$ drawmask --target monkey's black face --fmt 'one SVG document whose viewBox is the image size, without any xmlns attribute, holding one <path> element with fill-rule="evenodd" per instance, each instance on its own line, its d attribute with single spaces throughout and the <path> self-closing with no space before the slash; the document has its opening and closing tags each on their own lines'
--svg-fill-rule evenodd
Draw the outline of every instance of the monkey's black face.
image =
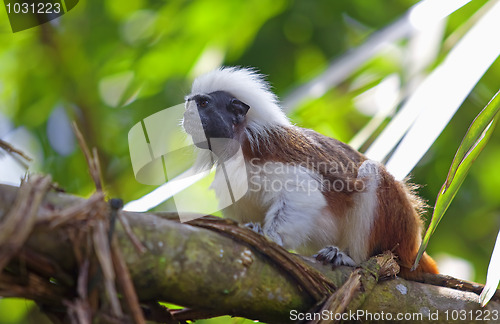
<svg viewBox="0 0 500 324">
<path fill-rule="evenodd" d="M 210 138 L 223 138 L 234 139 L 237 134 L 241 129 L 244 123 L 246 115 L 249 109 L 248 105 L 237 99 L 228 93 L 223 91 L 218 91 L 206 94 L 195 95 L 187 99 L 186 108 L 184 115 L 183 126 L 187 133 L 191 135 L 196 145 L 201 148 L 209 148 Z"/>
</svg>

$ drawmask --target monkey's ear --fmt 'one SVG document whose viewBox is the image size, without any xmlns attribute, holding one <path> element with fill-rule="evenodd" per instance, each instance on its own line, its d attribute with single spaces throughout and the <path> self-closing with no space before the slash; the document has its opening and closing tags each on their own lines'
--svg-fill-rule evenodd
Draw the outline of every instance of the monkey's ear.
<svg viewBox="0 0 500 324">
<path fill-rule="evenodd" d="M 248 105 L 241 101 L 237 99 L 233 98 L 230 103 L 230 108 L 235 114 L 240 116 L 243 117 L 246 115 L 250 107 Z"/>
</svg>

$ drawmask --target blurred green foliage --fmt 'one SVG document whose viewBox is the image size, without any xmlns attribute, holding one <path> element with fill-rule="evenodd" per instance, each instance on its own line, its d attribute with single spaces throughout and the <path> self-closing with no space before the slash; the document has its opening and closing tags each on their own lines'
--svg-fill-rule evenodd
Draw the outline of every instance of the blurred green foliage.
<svg viewBox="0 0 500 324">
<path fill-rule="evenodd" d="M 142 185 L 135 181 L 128 152 L 127 133 L 134 124 L 153 113 L 182 102 L 194 77 L 205 67 L 218 64 L 254 66 L 267 75 L 276 93 L 283 98 L 296 87 L 324 71 L 331 61 L 364 42 L 373 33 L 400 18 L 417 0 L 360 1 L 219 0 L 177 1 L 140 0 L 134 1 L 104 0 L 100 1 L 80 1 L 76 7 L 56 21 L 12 35 L 5 10 L 0 9 L 0 119 L 0 137 L 7 139 L 19 129 L 30 136 L 24 147 L 37 159 L 31 170 L 50 174 L 68 192 L 87 196 L 94 190 L 83 156 L 70 133 L 64 130 L 65 121 L 55 117 L 57 109 L 79 125 L 89 145 L 98 149 L 108 196 L 131 201 L 149 192 L 155 187 Z M 477 161 L 430 242 L 428 250 L 431 254 L 445 253 L 468 260 L 474 267 L 477 281 L 484 282 L 488 262 L 500 224 L 500 202 L 498 190 L 500 186 L 500 136 L 495 134 Z M 320 98 L 306 102 L 289 113 L 293 122 L 347 142 L 372 118 L 356 109 L 356 97 L 391 74 L 399 75 L 403 88 L 409 80 L 406 61 L 407 40 L 402 40 L 359 67 L 354 73 Z M 498 58 L 472 92 L 436 142 L 413 172 L 413 182 L 422 185 L 420 193 L 432 206 L 447 173 L 455 152 L 470 123 L 498 89 L 500 77 L 500 62 Z M 474 0 L 448 17 L 438 54 L 428 68 L 432 68 L 441 62 L 458 37 L 467 31 L 485 0 Z M 13 323 L 13 311 L 0 313 L 0 323 Z M 62 148 L 57 138 L 66 140 Z M 0 301 L 0 309 L 5 309 L 5 301 Z M 226 323 L 240 320 L 224 319 Z M 0 177 L 3 163 L 0 159 Z"/>
</svg>

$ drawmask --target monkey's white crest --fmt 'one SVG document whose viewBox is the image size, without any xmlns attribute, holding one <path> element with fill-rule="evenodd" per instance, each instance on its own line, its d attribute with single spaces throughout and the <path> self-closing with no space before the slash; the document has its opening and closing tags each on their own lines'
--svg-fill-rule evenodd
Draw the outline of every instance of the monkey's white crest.
<svg viewBox="0 0 500 324">
<path fill-rule="evenodd" d="M 264 76 L 249 68 L 226 67 L 222 67 L 197 77 L 193 84 L 191 93 L 187 98 L 191 97 L 198 94 L 206 94 L 217 91 L 224 91 L 229 93 L 238 99 L 250 106 L 246 119 L 247 123 L 246 127 L 257 134 L 264 135 L 268 129 L 277 126 L 291 126 L 290 122 L 280 107 L 276 95 L 270 91 L 270 85 L 264 80 Z"/>
</svg>

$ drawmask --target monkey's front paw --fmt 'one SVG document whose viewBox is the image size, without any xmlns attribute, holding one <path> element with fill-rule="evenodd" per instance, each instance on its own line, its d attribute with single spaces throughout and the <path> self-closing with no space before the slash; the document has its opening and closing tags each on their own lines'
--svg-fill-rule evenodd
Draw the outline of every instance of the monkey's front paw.
<svg viewBox="0 0 500 324">
<path fill-rule="evenodd" d="M 319 251 L 318 253 L 313 256 L 319 261 L 322 261 L 324 264 L 329 263 L 336 266 L 341 265 L 354 266 L 357 264 L 344 252 L 340 251 L 338 247 L 334 246 L 327 246 Z"/>
<path fill-rule="evenodd" d="M 249 223 L 244 224 L 244 226 L 257 233 L 261 235 L 264 235 L 263 229 L 262 228 L 260 224 L 260 223 L 249 222 Z"/>
</svg>

